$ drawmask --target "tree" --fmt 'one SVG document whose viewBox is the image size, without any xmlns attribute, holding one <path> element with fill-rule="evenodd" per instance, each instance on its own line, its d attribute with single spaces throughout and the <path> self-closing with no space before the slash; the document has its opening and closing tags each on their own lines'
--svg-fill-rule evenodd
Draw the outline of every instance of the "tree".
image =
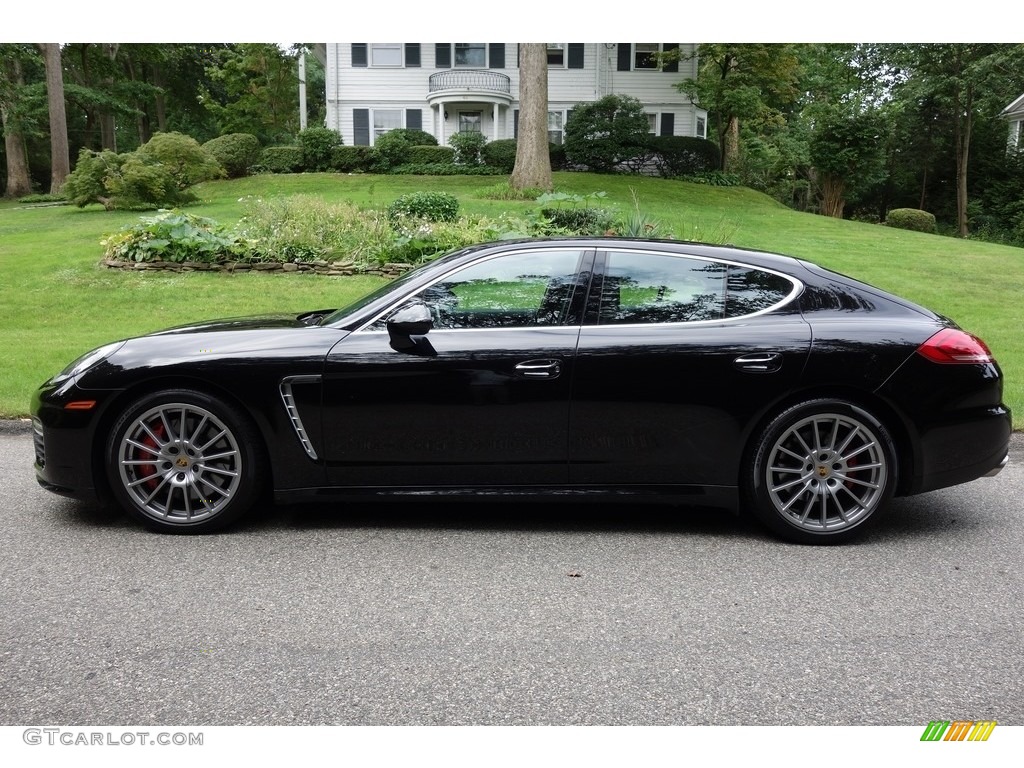
<svg viewBox="0 0 1024 768">
<path fill-rule="evenodd" d="M 874 111 L 847 108 L 834 110 L 817 125 L 810 142 L 810 159 L 818 175 L 821 193 L 820 213 L 842 219 L 848 190 L 856 186 L 867 186 L 878 182 L 884 171 L 880 120 Z"/>
<path fill-rule="evenodd" d="M 509 183 L 515 189 L 536 189 L 551 190 L 553 187 L 548 136 L 548 92 L 547 46 L 543 43 L 523 43 L 519 48 L 520 82 L 520 105 L 519 128 L 515 163 Z"/>
<path fill-rule="evenodd" d="M 70 162 L 62 64 L 60 45 L 56 43 L 41 43 L 39 47 L 43 55 L 45 66 L 51 152 L 51 182 L 50 193 L 55 195 L 60 193 L 70 170 Z"/>
<path fill-rule="evenodd" d="M 5 197 L 16 198 L 30 194 L 32 190 L 26 142 L 25 87 L 24 65 L 31 52 L 27 46 L 11 44 L 0 46 L 0 121 L 3 129 L 7 171 Z"/>
<path fill-rule="evenodd" d="M 961 238 L 969 234 L 968 203 L 970 155 L 977 121 L 987 115 L 994 116 L 1021 91 L 1021 72 L 1024 67 L 1024 46 L 982 43 L 950 43 L 946 44 L 912 44 L 893 47 L 894 57 L 904 65 L 907 74 L 898 94 L 909 102 L 934 105 L 953 143 L 956 190 L 956 229 Z"/>
<path fill-rule="evenodd" d="M 699 72 L 696 79 L 689 79 L 677 84 L 677 88 L 707 108 L 716 127 L 722 160 L 722 170 L 734 171 L 740 155 L 740 127 L 742 120 L 761 121 L 774 119 L 781 109 L 794 101 L 798 92 L 796 86 L 799 64 L 793 45 L 771 44 L 702 44 L 698 49 Z"/>
</svg>

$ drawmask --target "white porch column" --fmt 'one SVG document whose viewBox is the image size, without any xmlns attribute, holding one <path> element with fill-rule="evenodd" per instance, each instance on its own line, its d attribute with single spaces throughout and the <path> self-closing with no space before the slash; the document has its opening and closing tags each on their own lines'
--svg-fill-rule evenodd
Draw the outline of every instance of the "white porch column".
<svg viewBox="0 0 1024 768">
<path fill-rule="evenodd" d="M 492 104 L 492 131 L 493 133 L 491 141 L 499 139 L 499 125 L 498 121 L 499 111 L 499 106 L 497 102 Z"/>
<path fill-rule="evenodd" d="M 440 101 L 438 104 L 438 121 L 439 125 L 437 133 L 438 141 L 439 146 L 446 146 L 445 125 L 445 116 L 446 106 L 444 101 Z"/>
</svg>

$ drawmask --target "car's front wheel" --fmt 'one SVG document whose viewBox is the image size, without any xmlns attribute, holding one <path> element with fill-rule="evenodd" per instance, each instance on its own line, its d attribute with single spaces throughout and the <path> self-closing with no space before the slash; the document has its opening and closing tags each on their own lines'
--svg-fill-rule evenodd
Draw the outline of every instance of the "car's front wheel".
<svg viewBox="0 0 1024 768">
<path fill-rule="evenodd" d="M 774 418 L 757 440 L 745 485 L 745 497 L 756 517 L 770 529 L 784 538 L 802 543 L 840 543 L 860 534 L 868 522 L 891 499 L 896 479 L 895 453 L 892 440 L 881 422 L 861 407 L 843 400 L 819 399 L 802 403 L 786 410 Z"/>
<path fill-rule="evenodd" d="M 172 533 L 201 533 L 221 528 L 241 516 L 254 502 L 260 489 L 260 479 L 265 477 L 258 433 L 245 416 L 217 398 L 193 390 L 168 390 L 148 395 L 135 402 L 119 419 L 110 434 L 107 447 L 107 467 L 110 486 L 119 503 L 133 516 L 151 529 Z"/>
</svg>

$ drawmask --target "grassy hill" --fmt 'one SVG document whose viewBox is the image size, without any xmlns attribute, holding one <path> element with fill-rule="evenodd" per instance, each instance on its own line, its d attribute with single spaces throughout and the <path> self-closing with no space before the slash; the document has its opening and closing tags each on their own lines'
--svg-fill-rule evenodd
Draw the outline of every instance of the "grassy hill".
<svg viewBox="0 0 1024 768">
<path fill-rule="evenodd" d="M 6 355 L 0 379 L 0 418 L 25 416 L 32 389 L 76 356 L 103 342 L 184 322 L 268 311 L 289 311 L 341 305 L 380 283 L 372 277 L 338 278 L 248 273 L 228 276 L 197 272 L 180 274 L 114 272 L 99 267 L 102 237 L 138 220 L 138 214 L 66 207 L 31 207 L 0 203 L 0 340 Z M 604 190 L 607 202 L 625 210 L 634 206 L 662 223 L 661 235 L 726 242 L 804 257 L 902 295 L 949 316 L 987 341 L 1007 375 L 1006 401 L 1014 410 L 1016 427 L 1024 427 L 1024 348 L 1016 329 L 1024 314 L 1017 308 L 1024 293 L 1024 250 L 890 229 L 795 212 L 750 189 L 711 187 L 661 179 L 556 173 L 557 189 L 582 194 Z M 480 193 L 501 178 L 299 174 L 213 182 L 198 187 L 201 202 L 188 210 L 229 224 L 242 217 L 245 198 L 308 194 L 382 208 L 404 192 L 426 189 L 449 192 L 459 197 L 463 213 L 492 215 L 535 208 L 536 203 L 487 200 Z"/>
</svg>

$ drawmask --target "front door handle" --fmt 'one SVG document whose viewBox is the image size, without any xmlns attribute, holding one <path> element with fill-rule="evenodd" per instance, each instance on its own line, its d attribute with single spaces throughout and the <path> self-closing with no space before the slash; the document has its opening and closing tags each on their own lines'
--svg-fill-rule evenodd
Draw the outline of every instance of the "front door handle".
<svg viewBox="0 0 1024 768">
<path fill-rule="evenodd" d="M 542 359 L 521 362 L 515 366 L 515 373 L 523 378 L 540 379 L 550 379 L 558 377 L 561 372 L 561 365 L 559 360 Z"/>
<path fill-rule="evenodd" d="M 782 367 L 783 357 L 780 353 L 772 352 L 754 353 L 735 358 L 733 362 L 734 366 L 741 371 L 755 373 L 770 373 L 778 371 Z"/>
</svg>

